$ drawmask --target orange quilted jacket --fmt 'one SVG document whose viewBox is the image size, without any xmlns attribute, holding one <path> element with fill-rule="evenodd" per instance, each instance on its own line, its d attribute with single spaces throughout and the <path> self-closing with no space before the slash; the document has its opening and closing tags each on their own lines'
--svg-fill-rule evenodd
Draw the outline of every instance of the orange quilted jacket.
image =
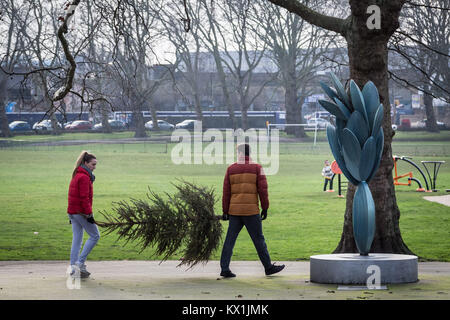
<svg viewBox="0 0 450 320">
<path fill-rule="evenodd" d="M 245 163 L 236 162 L 228 167 L 225 175 L 223 187 L 223 195 L 222 202 L 223 212 L 232 215 L 254 215 L 260 213 L 259 206 L 259 202 L 260 200 L 262 209 L 268 209 L 269 205 L 267 181 L 261 166 L 259 164 L 252 162 L 249 157 L 245 157 Z"/>
</svg>

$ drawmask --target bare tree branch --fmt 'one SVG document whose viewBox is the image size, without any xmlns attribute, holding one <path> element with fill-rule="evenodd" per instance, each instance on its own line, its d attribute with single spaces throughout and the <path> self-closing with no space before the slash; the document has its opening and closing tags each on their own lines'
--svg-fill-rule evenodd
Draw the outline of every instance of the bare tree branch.
<svg viewBox="0 0 450 320">
<path fill-rule="evenodd" d="M 291 12 L 296 14 L 306 21 L 314 25 L 337 33 L 345 36 L 347 20 L 342 19 L 321 14 L 311 9 L 297 0 L 268 0 L 276 5 L 284 8 Z"/>
</svg>

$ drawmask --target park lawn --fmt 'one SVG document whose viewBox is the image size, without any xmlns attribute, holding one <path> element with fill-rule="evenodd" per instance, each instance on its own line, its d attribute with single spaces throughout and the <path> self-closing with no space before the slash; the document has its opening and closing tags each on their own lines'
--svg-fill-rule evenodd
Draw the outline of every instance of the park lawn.
<svg viewBox="0 0 450 320">
<path fill-rule="evenodd" d="M 106 133 L 91 131 L 93 132 L 64 132 L 58 135 L 46 134 L 26 134 L 28 135 L 20 134 L 14 135 L 13 137 L 7 138 L 1 138 L 0 140 L 4 141 L 17 142 L 53 142 L 57 141 L 78 140 L 82 140 L 86 141 L 91 140 L 112 140 L 129 139 L 134 138 L 135 132 L 133 131 L 115 131 L 111 133 Z M 166 131 L 146 131 L 149 138 L 170 135 L 170 132 Z"/>
<path fill-rule="evenodd" d="M 221 214 L 221 191 L 226 165 L 176 165 L 172 163 L 170 155 L 171 144 L 167 153 L 163 144 L 93 144 L 80 146 L 34 147 L 17 149 L 9 148 L 0 151 L 0 260 L 68 260 L 72 235 L 66 212 L 67 204 L 67 190 L 75 160 L 82 148 L 96 153 L 99 162 L 94 185 L 94 213 L 97 220 L 103 220 L 100 211 L 110 213 L 113 202 L 133 198 L 145 198 L 148 186 L 154 191 L 174 193 L 175 189 L 172 184 L 180 178 L 216 188 L 217 198 L 216 213 Z M 310 255 L 329 253 L 335 249 L 341 236 L 345 205 L 345 199 L 338 198 L 336 193 L 323 193 L 322 188 L 323 181 L 320 175 L 324 159 L 333 159 L 326 143 L 321 143 L 313 150 L 310 143 L 299 145 L 285 143 L 280 145 L 280 168 L 278 174 L 268 177 L 270 201 L 269 217 L 263 223 L 264 233 L 272 260 L 285 260 L 308 259 Z M 403 238 L 410 249 L 424 259 L 444 261 L 450 261 L 450 207 L 423 200 L 424 193 L 415 193 L 415 187 L 398 186 L 396 194 L 401 214 L 400 225 Z M 90 260 L 108 260 L 123 259 L 134 260 L 161 259 L 152 255 L 153 249 L 148 249 L 141 253 L 135 244 L 117 240 L 116 234 L 104 235 L 89 256 Z M 232 259 L 239 260 L 258 260 L 257 254 L 245 229 L 239 236 Z M 431 195 L 444 195 L 450 184 L 450 156 L 428 156 L 426 160 L 446 160 L 446 164 L 441 167 L 437 184 L 441 191 Z M 394 144 L 393 148 L 408 148 L 409 144 L 403 143 Z M 401 172 L 411 170 L 404 164 L 398 164 Z M 215 260 L 220 258 L 220 248 L 211 258 Z M 179 259 L 183 254 L 179 253 L 169 259 Z M 227 222 L 222 222 L 225 236 Z M 417 161 L 423 160 L 419 155 Z"/>
</svg>

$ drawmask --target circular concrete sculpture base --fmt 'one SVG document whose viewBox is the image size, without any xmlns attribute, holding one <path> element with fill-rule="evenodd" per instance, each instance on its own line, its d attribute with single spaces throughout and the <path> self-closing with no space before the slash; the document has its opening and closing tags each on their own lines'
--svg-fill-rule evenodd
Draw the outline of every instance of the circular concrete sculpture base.
<svg viewBox="0 0 450 320">
<path fill-rule="evenodd" d="M 392 254 L 374 253 L 367 256 L 362 256 L 359 254 L 348 253 L 350 254 L 336 254 L 316 255 L 310 257 L 310 281 L 318 283 L 339 284 L 367 284 L 368 277 L 379 277 L 380 284 L 407 283 L 418 281 L 418 261 L 417 256 L 410 255 Z M 377 275 L 375 270 L 379 270 Z"/>
</svg>

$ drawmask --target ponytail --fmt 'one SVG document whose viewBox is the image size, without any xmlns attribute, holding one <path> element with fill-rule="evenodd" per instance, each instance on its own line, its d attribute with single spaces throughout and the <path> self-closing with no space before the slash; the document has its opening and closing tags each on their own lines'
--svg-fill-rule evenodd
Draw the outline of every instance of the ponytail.
<svg viewBox="0 0 450 320">
<path fill-rule="evenodd" d="M 72 174 L 72 178 L 75 177 L 78 167 L 80 167 L 85 162 L 89 162 L 93 159 L 96 159 L 95 155 L 88 153 L 88 151 L 82 151 L 78 157 Z"/>
</svg>

